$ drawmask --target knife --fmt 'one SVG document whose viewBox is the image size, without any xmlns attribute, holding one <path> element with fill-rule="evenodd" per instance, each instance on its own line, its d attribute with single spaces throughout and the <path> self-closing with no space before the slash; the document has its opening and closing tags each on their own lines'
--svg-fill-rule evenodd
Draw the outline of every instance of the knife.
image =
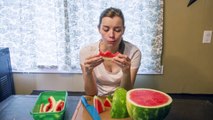
<svg viewBox="0 0 213 120">
<path fill-rule="evenodd" d="M 86 99 L 83 95 L 81 98 L 81 101 L 84 106 L 92 118 L 94 120 L 101 120 L 101 119 L 97 111 L 94 106 L 88 104 L 87 100 Z"/>
</svg>

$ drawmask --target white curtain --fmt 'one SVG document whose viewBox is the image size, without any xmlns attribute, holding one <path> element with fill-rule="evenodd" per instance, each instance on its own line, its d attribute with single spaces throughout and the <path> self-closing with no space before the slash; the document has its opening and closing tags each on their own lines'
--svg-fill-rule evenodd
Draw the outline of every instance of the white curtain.
<svg viewBox="0 0 213 120">
<path fill-rule="evenodd" d="M 162 73 L 161 68 L 162 43 L 163 21 L 163 0 L 0 0 L 0 47 L 10 47 L 12 65 L 13 71 L 20 72 L 60 72 L 77 73 L 81 72 L 79 61 L 79 51 L 81 47 L 101 39 L 97 28 L 100 13 L 107 7 L 115 7 L 119 8 L 123 11 L 125 19 L 126 31 L 125 29 L 124 39 L 131 42 L 139 47 L 142 53 L 142 57 L 141 66 L 139 70 L 139 74 L 157 74 Z"/>
</svg>

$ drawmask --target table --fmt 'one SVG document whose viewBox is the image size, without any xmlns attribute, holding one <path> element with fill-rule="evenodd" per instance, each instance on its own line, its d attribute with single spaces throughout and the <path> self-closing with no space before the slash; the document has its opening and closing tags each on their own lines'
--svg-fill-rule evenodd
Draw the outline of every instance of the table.
<svg viewBox="0 0 213 120">
<path fill-rule="evenodd" d="M 165 120 L 213 120 L 213 105 L 212 101 L 206 100 L 195 99 L 173 98 L 173 102 L 171 110 L 167 117 L 166 116 Z M 35 103 L 37 99 L 38 95 L 12 95 L 0 103 L 0 120 L 33 120 L 33 118 L 30 114 Z M 81 96 L 68 96 L 67 99 L 67 105 L 65 115 L 65 120 L 71 120 L 77 105 L 79 101 Z"/>
<path fill-rule="evenodd" d="M 33 120 L 33 118 L 31 114 L 30 113 L 32 110 L 35 104 L 38 97 L 38 95 L 12 95 L 0 103 L 0 120 Z M 68 96 L 67 99 L 67 103 L 65 115 L 65 119 L 63 120 L 71 120 L 72 116 L 79 101 L 80 97 L 81 96 Z"/>
<path fill-rule="evenodd" d="M 211 99 L 212 98 L 206 99 L 202 99 L 195 95 L 191 95 L 194 97 L 192 98 L 179 98 L 172 96 L 173 100 L 171 109 L 169 113 L 164 120 L 213 120 L 213 103 Z M 86 110 L 85 110 L 83 105 L 79 105 L 76 109 L 78 110 L 77 115 L 72 115 L 75 116 L 73 120 L 91 120 L 89 114 L 87 114 Z M 109 115 L 110 113 L 109 109 L 106 109 L 106 112 L 102 113 L 101 113 L 100 117 L 101 115 L 102 120 L 116 120 L 114 119 L 111 119 Z M 116 119 L 117 120 L 132 120 L 129 118 L 125 118 L 123 119 Z M 91 103 L 91 100 L 88 102 Z M 107 113 L 109 114 L 106 114 Z"/>
<path fill-rule="evenodd" d="M 213 103 L 208 100 L 189 99 L 173 99 L 173 102 L 172 107 L 169 113 L 165 119 L 166 120 L 213 120 Z"/>
</svg>

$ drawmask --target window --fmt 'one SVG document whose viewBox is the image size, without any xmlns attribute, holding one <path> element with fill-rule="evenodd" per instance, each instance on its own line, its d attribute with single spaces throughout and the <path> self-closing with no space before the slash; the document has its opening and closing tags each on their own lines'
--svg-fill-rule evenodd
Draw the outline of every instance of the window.
<svg viewBox="0 0 213 120">
<path fill-rule="evenodd" d="M 79 1 L 73 0 L 9 0 L 0 0 L 0 47 L 10 47 L 12 67 L 14 72 L 54 72 L 77 73 L 81 72 L 79 60 L 79 51 L 81 47 L 92 42 L 98 41 L 100 38 L 97 27 L 100 13 L 106 8 L 111 6 L 119 8 L 123 11 L 125 19 L 126 30 L 124 36 L 124 40 L 130 41 L 141 49 L 142 53 L 142 57 L 141 66 L 139 70 L 139 74 L 157 74 L 161 73 L 162 36 L 163 28 L 163 0 L 151 0 L 147 1 L 133 0 L 90 0 L 81 0 Z"/>
</svg>

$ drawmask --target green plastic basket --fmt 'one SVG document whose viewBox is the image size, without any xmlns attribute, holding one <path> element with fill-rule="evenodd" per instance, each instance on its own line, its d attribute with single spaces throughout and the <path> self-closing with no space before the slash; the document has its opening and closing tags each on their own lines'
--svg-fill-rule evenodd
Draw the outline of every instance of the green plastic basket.
<svg viewBox="0 0 213 120">
<path fill-rule="evenodd" d="M 33 116 L 34 120 L 63 120 L 65 112 L 67 100 L 68 93 L 65 91 L 48 91 L 40 93 L 35 105 L 34 106 L 33 111 L 32 109 L 31 115 Z M 40 106 L 43 102 L 44 104 L 48 103 L 48 99 L 51 95 L 52 96 L 54 97 L 56 101 L 61 100 L 63 100 L 65 104 L 64 107 L 64 109 L 59 112 L 47 112 L 39 113 L 40 107 Z"/>
</svg>

